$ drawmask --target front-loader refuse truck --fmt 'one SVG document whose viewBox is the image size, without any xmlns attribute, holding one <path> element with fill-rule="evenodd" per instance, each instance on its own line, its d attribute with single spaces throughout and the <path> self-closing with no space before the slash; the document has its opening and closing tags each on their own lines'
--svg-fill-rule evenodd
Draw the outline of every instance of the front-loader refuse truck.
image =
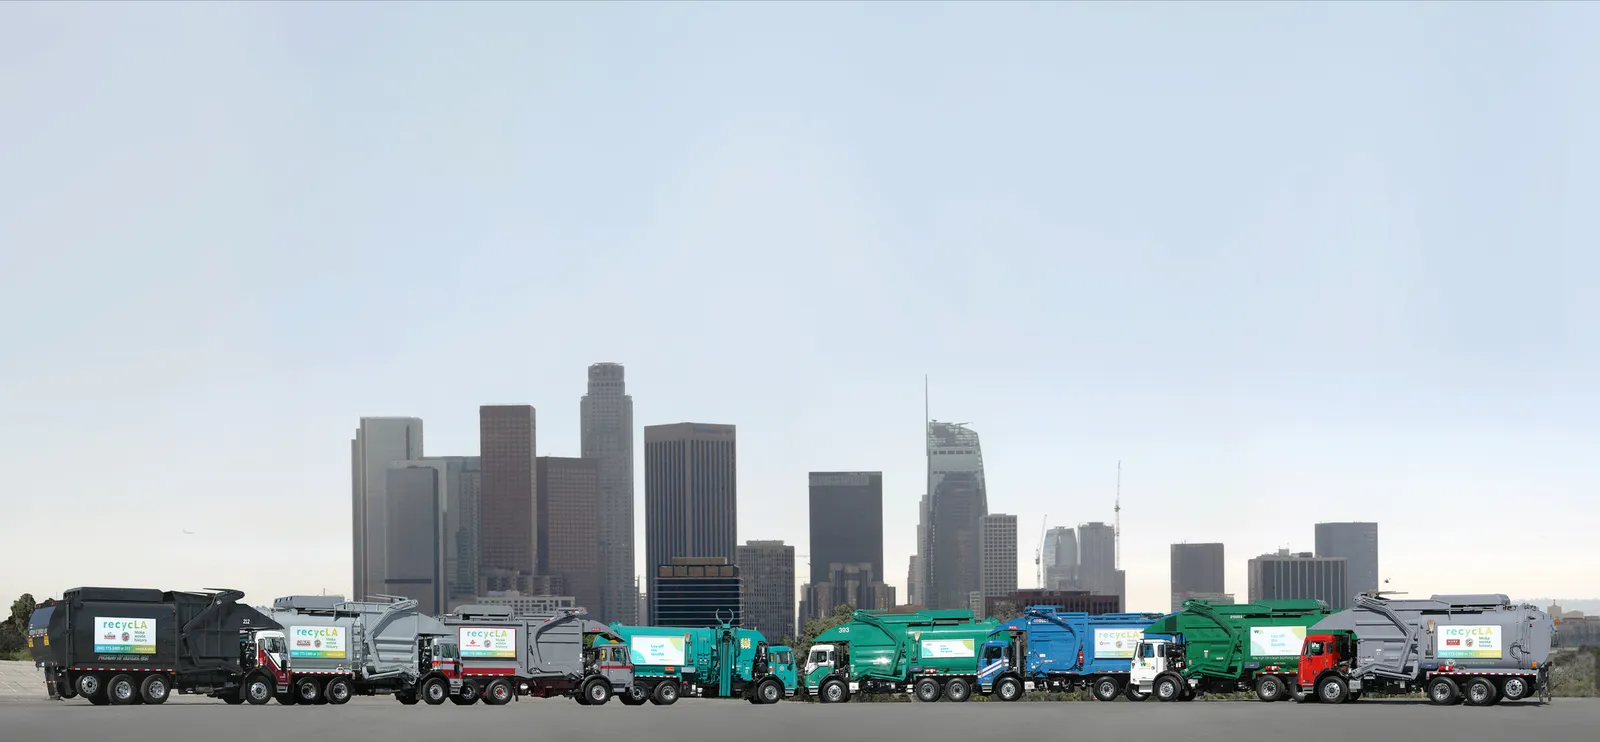
<svg viewBox="0 0 1600 742">
<path fill-rule="evenodd" d="M 1224 693 L 1253 690 L 1261 701 L 1284 700 L 1295 693 L 1299 658 L 1308 628 L 1330 614 L 1321 600 L 1282 600 L 1218 605 L 1202 599 L 1188 599 L 1180 611 L 1150 623 L 1136 647 L 1129 676 L 1141 696 L 1153 695 L 1163 702 L 1192 700 L 1198 693 Z"/>
</svg>

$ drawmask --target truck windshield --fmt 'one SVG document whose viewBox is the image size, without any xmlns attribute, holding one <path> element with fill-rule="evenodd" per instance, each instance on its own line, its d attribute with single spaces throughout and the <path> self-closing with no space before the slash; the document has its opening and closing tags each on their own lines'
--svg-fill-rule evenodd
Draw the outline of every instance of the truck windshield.
<svg viewBox="0 0 1600 742">
<path fill-rule="evenodd" d="M 1155 645 L 1151 644 L 1140 644 L 1140 656 L 1144 658 L 1153 658 L 1156 656 Z"/>
</svg>

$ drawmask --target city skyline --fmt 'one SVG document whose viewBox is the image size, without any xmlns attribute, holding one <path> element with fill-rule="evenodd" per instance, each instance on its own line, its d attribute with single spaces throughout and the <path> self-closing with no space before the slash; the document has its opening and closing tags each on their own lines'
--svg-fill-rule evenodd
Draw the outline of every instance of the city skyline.
<svg viewBox="0 0 1600 742">
<path fill-rule="evenodd" d="M 349 438 L 360 417 L 402 414 L 426 421 L 426 456 L 479 453 L 478 405 L 508 401 L 538 408 L 538 454 L 579 457 L 584 369 L 598 361 L 625 363 L 636 425 L 705 419 L 739 425 L 738 534 L 805 546 L 808 471 L 884 472 L 883 579 L 904 589 L 926 479 L 925 411 L 982 432 L 988 508 L 1018 516 L 1020 574 L 1029 576 L 1042 524 L 1114 523 L 1115 461 L 1123 461 L 1121 560 L 1132 610 L 1168 605 L 1170 543 L 1226 543 L 1226 590 L 1246 595 L 1246 556 L 1312 546 L 1318 520 L 1379 522 L 1383 587 L 1408 592 L 1596 597 L 1577 575 L 1498 558 L 1452 571 L 1436 557 L 1441 532 L 1462 543 L 1495 543 L 1507 502 L 1535 502 L 1539 540 L 1577 565 L 1600 560 L 1585 525 L 1600 520 L 1600 389 L 1600 299 L 1583 278 L 1600 274 L 1582 204 L 1600 200 L 1600 153 L 1585 134 L 1600 104 L 1583 73 L 1600 7 L 1399 4 L 1172 6 L 1170 21 L 1128 4 L 636 4 L 504 4 L 481 10 L 386 6 L 378 35 L 371 5 L 229 4 L 0 5 L 11 107 L 0 133 L 13 146 L 0 193 L 9 262 L 0 294 L 17 317 L 0 370 L 0 457 L 15 480 L 0 501 L 16 528 L 0 541 L 0 593 L 56 594 L 76 584 L 236 587 L 254 598 L 351 590 L 355 555 Z M 635 431 L 635 574 L 643 575 L 643 442 Z M 192 556 L 235 553 L 246 530 L 270 564 Z M 138 558 L 112 558 L 129 533 L 138 533 Z M 63 526 L 63 510 L 97 514 Z"/>
</svg>

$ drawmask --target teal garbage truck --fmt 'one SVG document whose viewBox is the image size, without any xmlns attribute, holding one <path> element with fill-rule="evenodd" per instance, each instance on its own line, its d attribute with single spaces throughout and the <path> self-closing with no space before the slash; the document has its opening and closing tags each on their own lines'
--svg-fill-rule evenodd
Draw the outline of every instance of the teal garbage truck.
<svg viewBox="0 0 1600 742">
<path fill-rule="evenodd" d="M 624 701 L 633 704 L 649 701 L 657 705 L 671 705 L 681 696 L 712 698 L 741 698 L 753 704 L 771 704 L 793 696 L 798 688 L 795 659 L 791 647 L 769 644 L 760 631 L 733 626 L 728 620 L 720 620 L 718 626 L 705 628 L 629 626 L 618 623 L 611 624 L 611 630 L 628 648 L 635 681 Z"/>
<path fill-rule="evenodd" d="M 859 610 L 853 612 L 849 621 L 822 632 L 812 646 L 803 671 L 803 690 L 825 704 L 846 702 L 856 693 L 902 693 L 916 688 L 920 700 L 931 701 L 943 697 L 964 701 L 976 683 L 976 647 L 982 645 L 996 625 L 993 621 L 976 622 L 970 610 L 927 610 L 905 613 Z M 970 649 L 966 641 L 976 642 Z"/>
</svg>

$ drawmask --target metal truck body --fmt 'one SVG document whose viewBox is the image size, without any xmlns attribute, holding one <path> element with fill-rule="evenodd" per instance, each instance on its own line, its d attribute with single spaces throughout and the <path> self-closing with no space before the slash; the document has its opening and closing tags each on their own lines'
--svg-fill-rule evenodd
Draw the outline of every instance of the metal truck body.
<svg viewBox="0 0 1600 742">
<path fill-rule="evenodd" d="M 1330 614 L 1321 600 L 1287 600 L 1218 605 L 1197 598 L 1185 601 L 1183 610 L 1150 623 L 1136 647 L 1130 670 L 1130 682 L 1138 688 L 1134 697 L 1153 695 L 1162 701 L 1191 700 L 1198 693 L 1211 692 L 1224 693 L 1254 689 L 1260 701 L 1278 701 L 1295 693 L 1299 658 L 1308 628 Z"/>
<path fill-rule="evenodd" d="M 631 706 L 644 703 L 644 697 L 634 687 L 634 673 L 625 648 L 613 645 L 616 638 L 605 625 L 586 619 L 587 611 L 580 608 L 553 613 L 516 615 L 507 607 L 466 605 L 443 617 L 459 651 L 463 684 L 451 700 L 463 706 L 481 699 L 488 705 L 501 705 L 521 696 L 541 697 L 569 696 L 586 705 L 604 705 L 614 693 Z"/>
<path fill-rule="evenodd" d="M 81 587 L 67 590 L 60 601 L 45 601 L 31 615 L 27 641 L 35 665 L 44 670 L 47 694 L 54 700 L 82 696 L 95 705 L 162 704 L 172 693 L 208 695 L 237 704 L 245 673 L 245 642 L 250 631 L 277 628 L 277 624 L 257 610 L 237 602 L 245 594 L 231 589 L 197 593 L 125 588 Z"/>
<path fill-rule="evenodd" d="M 1143 700 L 1129 680 L 1131 660 L 1146 628 L 1163 615 L 1152 613 L 1127 613 L 1092 615 L 1081 612 L 1061 612 L 1056 606 L 1030 606 L 1018 617 L 998 626 L 984 645 L 978 679 L 980 692 L 1015 702 L 1028 690 L 1068 691 L 1088 687 L 1098 701 L 1111 701 L 1123 693 L 1133 700 Z"/>
<path fill-rule="evenodd" d="M 851 614 L 851 620 L 822 632 L 814 643 L 806 660 L 802 681 L 803 688 L 824 703 L 846 702 L 855 693 L 894 693 L 911 691 L 916 684 L 911 672 L 923 653 L 918 641 L 924 633 L 964 627 L 981 632 L 980 645 L 995 625 L 992 621 L 976 625 L 972 612 L 962 610 L 930 610 L 906 613 L 858 610 Z M 936 671 L 923 686 L 935 701 L 940 696 L 950 697 L 946 681 Z M 929 666 L 956 670 L 955 658 L 930 657 L 934 662 Z M 964 680 L 957 684 L 956 694 L 971 690 L 976 676 L 976 660 L 972 658 L 973 681 Z M 929 648 L 930 655 L 953 649 L 955 645 L 935 645 Z M 964 637 L 934 635 L 935 639 L 958 641 Z"/>
<path fill-rule="evenodd" d="M 1540 692 L 1548 693 L 1548 660 L 1555 637 L 1555 623 L 1548 614 L 1531 605 L 1514 605 L 1505 594 L 1484 595 L 1436 595 L 1424 600 L 1394 600 L 1366 595 L 1358 596 L 1353 607 L 1328 616 L 1311 627 L 1299 663 L 1298 688 L 1323 703 L 1337 703 L 1358 699 L 1364 691 L 1407 692 L 1424 688 L 1433 704 L 1493 705 L 1501 700 L 1520 700 Z"/>
<path fill-rule="evenodd" d="M 702 628 L 649 627 L 612 624 L 611 629 L 627 647 L 640 695 L 659 705 L 671 705 L 682 695 L 722 698 L 739 697 L 756 704 L 775 703 L 794 694 L 798 686 L 792 648 L 784 646 L 769 646 L 761 632 L 732 626 L 724 620 L 718 627 Z"/>
<path fill-rule="evenodd" d="M 245 700 L 257 705 L 275 697 L 283 704 L 343 704 L 355 695 L 393 694 L 399 702 L 409 705 L 421 700 L 436 705 L 459 692 L 461 681 L 453 634 L 436 618 L 418 612 L 416 600 L 392 598 L 384 602 L 349 602 L 338 596 L 289 596 L 276 599 L 268 614 L 282 629 L 254 633 L 253 671 L 245 685 Z"/>
</svg>

